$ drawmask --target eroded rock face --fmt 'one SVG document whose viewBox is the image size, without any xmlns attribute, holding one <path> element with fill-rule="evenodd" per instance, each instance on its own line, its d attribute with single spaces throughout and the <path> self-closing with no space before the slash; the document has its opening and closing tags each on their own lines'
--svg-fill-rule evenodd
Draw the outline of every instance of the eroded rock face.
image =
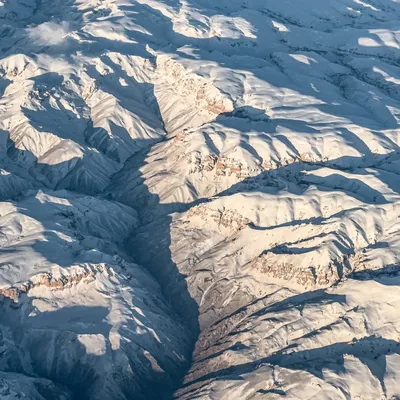
<svg viewBox="0 0 400 400">
<path fill-rule="evenodd" d="M 155 93 L 160 105 L 160 110 L 162 114 L 165 127 L 168 132 L 174 133 L 178 130 L 191 128 L 213 120 L 220 114 L 232 112 L 234 108 L 231 100 L 228 95 L 224 94 L 220 91 L 207 79 L 191 71 L 181 63 L 165 55 L 161 55 L 156 58 L 157 65 L 156 74 L 158 78 L 155 87 L 156 89 Z M 179 124 L 180 125 L 176 126 L 176 115 L 180 115 Z M 171 105 L 171 101 L 177 101 L 179 104 Z"/>
<path fill-rule="evenodd" d="M 51 276 L 51 274 L 46 274 L 35 276 L 35 283 L 31 282 L 23 283 L 19 286 L 14 288 L 10 288 L 0 289 L 0 295 L 4 297 L 12 300 L 13 302 L 18 303 L 21 295 L 29 293 L 33 289 L 37 289 L 43 286 L 53 289 L 63 290 L 67 288 L 77 284 L 83 280 L 89 281 L 95 278 L 95 272 L 91 271 L 89 272 L 79 273 L 75 275 L 71 276 L 64 276 L 59 279 L 56 279 Z M 107 268 L 104 265 L 103 268 Z"/>
</svg>

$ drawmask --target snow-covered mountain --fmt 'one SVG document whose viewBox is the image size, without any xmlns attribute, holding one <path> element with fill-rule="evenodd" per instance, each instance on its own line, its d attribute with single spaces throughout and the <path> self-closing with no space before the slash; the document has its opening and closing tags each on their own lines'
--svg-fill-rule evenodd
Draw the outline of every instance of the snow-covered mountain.
<svg viewBox="0 0 400 400">
<path fill-rule="evenodd" d="M 42 400 L 140 400 L 361 399 L 400 399 L 400 0 L 0 0 L 0 399 Z"/>
</svg>

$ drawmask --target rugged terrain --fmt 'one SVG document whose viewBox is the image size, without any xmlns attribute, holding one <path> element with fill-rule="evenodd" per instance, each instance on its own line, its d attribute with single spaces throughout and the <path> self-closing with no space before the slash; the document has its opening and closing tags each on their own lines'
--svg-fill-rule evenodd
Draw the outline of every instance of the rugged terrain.
<svg viewBox="0 0 400 400">
<path fill-rule="evenodd" d="M 0 0 L 0 399 L 59 400 L 142 400 L 352 399 L 400 399 L 400 0 L 219 0 Z"/>
</svg>

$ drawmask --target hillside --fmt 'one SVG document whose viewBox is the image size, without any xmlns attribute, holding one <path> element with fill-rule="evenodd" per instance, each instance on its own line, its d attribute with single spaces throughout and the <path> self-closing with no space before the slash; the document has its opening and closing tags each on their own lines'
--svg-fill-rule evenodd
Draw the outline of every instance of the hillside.
<svg viewBox="0 0 400 400">
<path fill-rule="evenodd" d="M 360 400 L 400 399 L 400 16 L 400 0 L 219 0 L 0 0 L 0 399 L 59 400 L 230 400 L 277 399 Z"/>
</svg>

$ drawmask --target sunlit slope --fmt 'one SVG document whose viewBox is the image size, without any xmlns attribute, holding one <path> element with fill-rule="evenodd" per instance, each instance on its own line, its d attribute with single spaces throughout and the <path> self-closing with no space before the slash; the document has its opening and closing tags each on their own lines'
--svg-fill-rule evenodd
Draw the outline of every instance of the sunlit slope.
<svg viewBox="0 0 400 400">
<path fill-rule="evenodd" d="M 200 399 L 395 399 L 400 396 L 398 302 L 400 242 L 399 125 L 400 106 L 399 75 L 400 2 L 393 0 L 210 1 L 206 0 L 1 0 L 0 5 L 0 369 L 0 398 L 13 399 L 23 394 L 30 399 Z"/>
</svg>

